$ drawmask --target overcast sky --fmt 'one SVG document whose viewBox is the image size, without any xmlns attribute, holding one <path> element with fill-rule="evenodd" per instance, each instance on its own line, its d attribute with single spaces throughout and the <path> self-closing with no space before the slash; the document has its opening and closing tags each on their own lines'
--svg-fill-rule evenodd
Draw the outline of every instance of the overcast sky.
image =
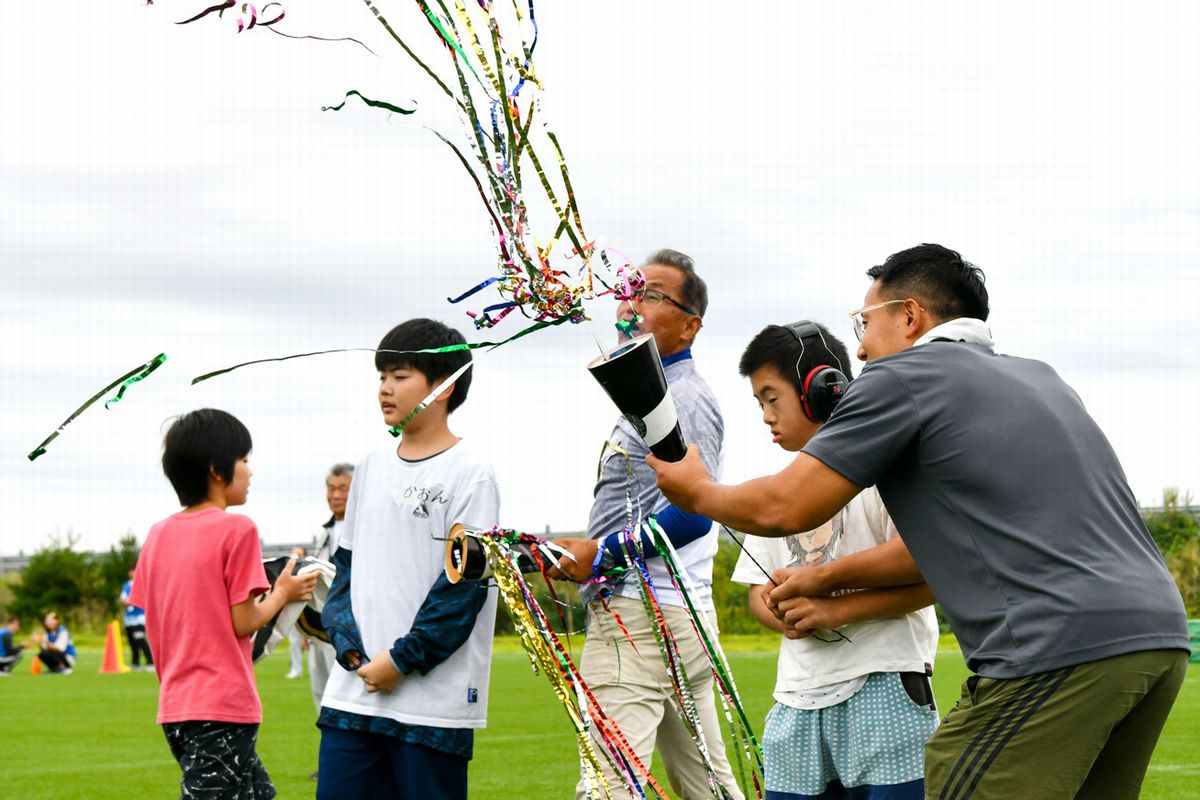
<svg viewBox="0 0 1200 800">
<path fill-rule="evenodd" d="M 694 357 L 722 403 L 727 425 L 725 478 L 738 481 L 782 466 L 736 364 L 742 347 L 764 325 L 812 317 L 852 341 L 847 312 L 863 304 L 866 269 L 898 250 L 928 240 L 956 248 L 987 272 L 998 351 L 1048 360 L 1077 391 L 1110 437 L 1141 503 L 1156 504 L 1165 486 L 1200 489 L 1198 274 L 1200 247 L 1199 9 L 1194 3 L 569 3 L 541 1 L 535 63 L 546 86 L 546 116 L 564 148 L 586 228 L 636 259 L 666 245 L 693 255 L 712 300 Z M 327 516 L 322 486 L 327 466 L 393 443 L 381 424 L 371 354 L 338 355 L 251 368 L 191 388 L 191 377 L 242 360 L 336 347 L 373 347 L 391 326 L 414 315 L 440 318 L 477 339 L 516 332 L 515 320 L 477 335 L 461 308 L 444 301 L 496 272 L 496 250 L 489 221 L 462 167 L 422 124 L 463 139 L 449 105 L 355 0 L 293 0 L 281 29 L 290 33 L 360 37 L 375 50 L 236 30 L 231 19 L 172 25 L 206 5 L 205 1 L 63 0 L 52 5 L 5 3 L 0 13 L 0 328 L 4 410 L 0 427 L 1 553 L 29 552 L 70 530 L 89 548 L 106 547 L 128 530 L 139 536 L 178 506 L 158 464 L 163 423 L 172 415 L 209 404 L 238 414 L 254 435 L 250 514 L 267 542 L 304 541 Z M 612 341 L 612 300 L 591 303 L 597 323 L 551 329 L 479 357 L 470 397 L 451 425 L 494 459 L 501 486 L 503 524 L 525 530 L 580 529 L 586 521 L 598 453 L 616 413 L 584 368 L 596 350 L 591 333 Z M 168 363 L 109 410 L 93 406 L 32 464 L 24 456 L 75 408 L 113 378 L 162 351 Z M 379 2 L 390 22 L 446 75 L 447 64 L 411 2 Z M 412 118 L 355 107 L 323 114 L 348 88 L 420 109 Z"/>
</svg>

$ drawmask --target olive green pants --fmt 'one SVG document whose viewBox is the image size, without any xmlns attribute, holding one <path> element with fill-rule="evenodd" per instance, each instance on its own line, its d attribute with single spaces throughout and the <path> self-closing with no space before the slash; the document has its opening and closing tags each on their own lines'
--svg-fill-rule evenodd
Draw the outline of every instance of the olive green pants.
<svg viewBox="0 0 1200 800">
<path fill-rule="evenodd" d="M 1146 768 L 1187 670 L 1187 653 L 1180 650 L 1158 650 L 1133 653 L 1016 679 L 999 680 L 973 675 L 964 684 L 961 698 L 926 746 L 926 797 L 941 800 L 1072 800 L 1120 800 L 1138 797 Z"/>
</svg>

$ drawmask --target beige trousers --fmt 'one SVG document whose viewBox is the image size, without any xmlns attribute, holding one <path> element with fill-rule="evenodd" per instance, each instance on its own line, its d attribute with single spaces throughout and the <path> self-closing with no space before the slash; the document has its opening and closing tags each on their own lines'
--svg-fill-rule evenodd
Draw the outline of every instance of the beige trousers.
<svg viewBox="0 0 1200 800">
<path fill-rule="evenodd" d="M 641 601 L 615 596 L 608 600 L 609 607 L 620 616 L 636 646 L 636 652 L 611 615 L 595 600 L 588 607 L 587 634 L 579 671 L 607 715 L 616 722 L 643 764 L 650 769 L 653 752 L 657 746 L 674 796 L 687 800 L 710 800 L 713 796 L 702 756 L 676 710 L 675 696 L 655 635 Z M 732 800 L 744 800 L 727 760 L 715 701 L 713 679 L 704 650 L 689 621 L 686 609 L 663 605 L 663 615 L 679 647 L 698 710 L 711 765 Z M 622 789 L 622 783 L 601 754 L 600 760 L 614 797 L 623 800 L 631 795 Z M 717 635 L 716 617 L 709 611 L 704 616 L 710 636 Z M 578 800 L 586 799 L 586 785 L 582 777 L 575 790 Z M 595 741 L 598 752 L 604 746 Z M 655 776 L 662 783 L 660 771 Z"/>
<path fill-rule="evenodd" d="M 321 709 L 323 693 L 332 668 L 335 663 L 335 651 L 332 645 L 311 638 L 308 653 L 308 660 L 310 676 L 310 685 L 313 701 L 319 715 Z"/>
</svg>

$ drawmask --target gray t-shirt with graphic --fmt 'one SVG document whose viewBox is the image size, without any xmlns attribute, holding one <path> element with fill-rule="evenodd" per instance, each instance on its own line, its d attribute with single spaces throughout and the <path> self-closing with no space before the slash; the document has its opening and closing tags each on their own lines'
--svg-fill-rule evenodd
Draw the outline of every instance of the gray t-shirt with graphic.
<svg viewBox="0 0 1200 800">
<path fill-rule="evenodd" d="M 988 348 L 963 342 L 933 341 L 869 363 L 847 392 L 832 418 L 803 450 L 860 486 L 876 485 L 898 529 L 947 616 L 971 669 L 989 678 L 1014 678 L 1118 655 L 1152 649 L 1189 649 L 1186 618 L 1180 595 L 1147 529 L 1115 452 L 1074 391 L 1044 362 L 993 354 Z"/>
</svg>

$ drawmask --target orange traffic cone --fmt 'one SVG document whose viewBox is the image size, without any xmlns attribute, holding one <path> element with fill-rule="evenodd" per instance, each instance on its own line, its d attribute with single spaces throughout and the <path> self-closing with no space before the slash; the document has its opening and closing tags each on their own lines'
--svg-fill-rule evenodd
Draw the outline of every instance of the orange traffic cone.
<svg viewBox="0 0 1200 800">
<path fill-rule="evenodd" d="M 99 674 L 119 674 L 129 672 L 130 668 L 125 663 L 119 622 L 114 620 L 107 627 L 105 650 L 101 666 L 99 670 Z"/>
<path fill-rule="evenodd" d="M 37 653 L 34 653 L 31 663 L 30 671 L 32 675 L 39 675 L 42 671 L 42 662 Z"/>
</svg>

